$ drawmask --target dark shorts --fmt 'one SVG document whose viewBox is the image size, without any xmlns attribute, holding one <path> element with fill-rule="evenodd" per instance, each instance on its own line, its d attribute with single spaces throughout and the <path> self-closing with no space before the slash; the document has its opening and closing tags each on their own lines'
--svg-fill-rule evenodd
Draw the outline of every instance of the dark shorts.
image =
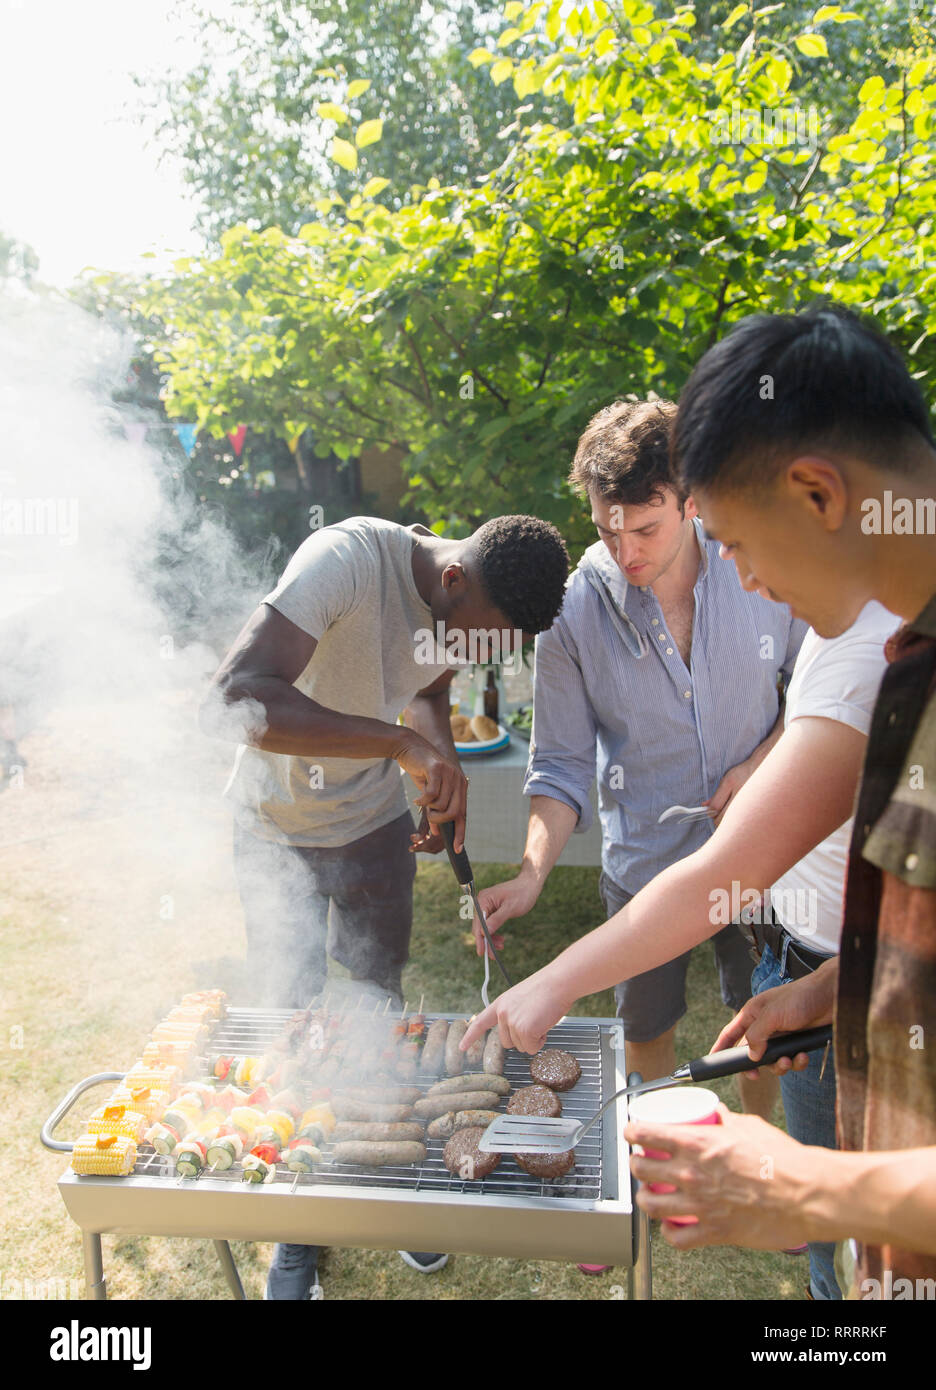
<svg viewBox="0 0 936 1390">
<path fill-rule="evenodd" d="M 328 955 L 348 969 L 353 979 L 371 981 L 394 996 L 400 996 L 400 976 L 408 957 L 413 911 L 413 883 L 417 865 L 409 847 L 414 825 L 409 810 L 390 823 L 346 845 L 333 848 L 306 848 L 262 840 L 234 824 L 234 865 L 244 912 L 248 946 L 247 961 L 251 1003 L 258 1007 L 303 1008 L 324 988 Z"/>
<path fill-rule="evenodd" d="M 685 983 L 691 950 L 663 965 L 620 984 L 615 987 L 616 1013 L 622 1021 L 625 1040 L 635 1043 L 651 1042 L 668 1031 L 686 1014 Z M 735 1012 L 751 997 L 752 961 L 748 944 L 738 927 L 732 924 L 719 931 L 713 940 L 723 1002 Z M 599 890 L 608 918 L 620 910 L 633 896 L 620 888 L 602 872 L 599 883 Z"/>
</svg>

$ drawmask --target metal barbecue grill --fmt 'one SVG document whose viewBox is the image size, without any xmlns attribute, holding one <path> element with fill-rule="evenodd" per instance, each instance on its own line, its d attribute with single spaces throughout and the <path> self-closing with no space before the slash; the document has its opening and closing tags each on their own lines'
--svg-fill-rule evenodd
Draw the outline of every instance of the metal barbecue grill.
<svg viewBox="0 0 936 1390">
<path fill-rule="evenodd" d="M 82 1231 L 88 1297 L 106 1298 L 101 1247 L 101 1234 L 201 1237 L 213 1240 L 234 1297 L 245 1297 L 227 1242 L 231 1240 L 272 1241 L 380 1249 L 421 1249 L 503 1257 L 574 1261 L 618 1266 L 626 1272 L 629 1297 L 650 1298 L 649 1222 L 633 1205 L 627 1146 L 622 1137 L 627 1104 L 620 1099 L 577 1149 L 575 1170 L 560 1179 L 544 1180 L 527 1175 L 507 1156 L 488 1179 L 467 1181 L 450 1174 L 441 1161 L 444 1141 L 427 1139 L 427 1156 L 422 1165 L 373 1169 L 331 1162 L 331 1144 L 323 1145 L 324 1163 L 312 1173 L 296 1174 L 278 1167 L 274 1181 L 258 1186 L 243 1183 L 240 1166 L 187 1179 L 176 1176 L 172 1160 L 152 1152 L 141 1154 L 128 1177 L 77 1176 L 68 1169 L 58 1183 L 67 1209 Z M 549 1031 L 547 1046 L 571 1051 L 583 1068 L 575 1089 L 562 1095 L 564 1116 L 589 1118 L 625 1081 L 619 1022 L 613 1019 L 571 1018 Z M 292 1011 L 231 1008 L 210 1037 L 210 1054 L 261 1055 L 279 1037 Z M 82 1094 L 96 1084 L 122 1079 L 120 1072 L 87 1077 L 68 1094 L 43 1127 L 41 1139 L 48 1148 L 69 1152 L 71 1144 L 53 1139 L 53 1130 Z M 509 1050 L 504 1073 L 514 1088 L 531 1083 L 527 1056 Z M 426 1015 L 452 1019 L 462 1015 Z"/>
</svg>

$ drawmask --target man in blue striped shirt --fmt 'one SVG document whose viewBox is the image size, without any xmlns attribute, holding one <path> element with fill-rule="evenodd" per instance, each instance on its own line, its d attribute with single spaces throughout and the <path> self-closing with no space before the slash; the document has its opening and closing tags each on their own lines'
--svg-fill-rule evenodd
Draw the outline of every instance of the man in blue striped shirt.
<svg viewBox="0 0 936 1390">
<path fill-rule="evenodd" d="M 669 469 L 669 439 L 676 406 L 666 401 L 618 402 L 595 415 L 579 443 L 569 480 L 589 502 L 599 536 L 570 578 L 560 616 L 536 641 L 533 736 L 524 792 L 531 800 L 527 842 L 519 876 L 479 894 L 491 930 L 530 911 L 570 835 L 591 823 L 590 787 L 596 775 L 603 842 L 600 890 L 609 917 L 664 868 L 701 847 L 731 798 L 764 757 L 782 730 L 780 684 L 788 680 L 806 628 L 786 607 L 742 590 L 734 565 L 721 559 L 717 543 L 707 540 L 691 499 L 681 493 Z M 674 1029 L 684 1013 L 688 954 L 617 987 L 616 1002 L 625 1037 L 627 1067 L 649 1078 L 668 1074 L 675 1068 Z M 739 928 L 729 924 L 714 938 L 723 1002 L 735 1011 L 749 998 L 752 964 Z M 744 1106 L 769 1115 L 777 1088 L 741 1081 Z M 660 814 L 675 804 L 708 807 L 710 818 L 682 825 L 676 817 L 659 824 Z M 479 923 L 474 924 L 479 953 L 484 949 Z"/>
</svg>

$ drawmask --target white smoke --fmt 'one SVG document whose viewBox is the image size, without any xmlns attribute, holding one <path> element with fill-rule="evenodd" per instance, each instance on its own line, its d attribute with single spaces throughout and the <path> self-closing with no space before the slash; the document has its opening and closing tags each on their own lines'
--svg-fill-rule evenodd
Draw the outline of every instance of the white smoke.
<svg viewBox="0 0 936 1390">
<path fill-rule="evenodd" d="M 73 897 L 105 896 L 104 875 L 126 874 L 127 917 L 164 925 L 180 922 L 212 881 L 232 892 L 229 813 L 220 800 L 234 748 L 205 739 L 198 726 L 197 707 L 225 649 L 271 583 L 265 565 L 243 555 L 222 525 L 198 512 L 179 484 L 180 455 L 126 439 L 123 428 L 140 410 L 114 404 L 114 393 L 126 385 L 134 341 L 63 298 L 20 294 L 0 297 L 0 764 L 0 876 L 40 851 L 51 866 L 78 856 L 82 862 Z M 126 944 L 114 920 L 115 969 L 126 967 L 130 954 L 141 971 L 140 941 Z M 122 850 L 117 869 L 106 847 L 119 826 Z M 152 902 L 135 903 L 133 893 L 145 882 Z"/>
</svg>

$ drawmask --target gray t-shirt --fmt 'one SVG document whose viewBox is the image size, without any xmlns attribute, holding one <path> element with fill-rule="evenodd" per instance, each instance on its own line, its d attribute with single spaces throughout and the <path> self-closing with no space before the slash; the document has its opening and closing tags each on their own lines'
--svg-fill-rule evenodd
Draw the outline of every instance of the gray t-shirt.
<svg viewBox="0 0 936 1390">
<path fill-rule="evenodd" d="M 305 695 L 333 711 L 394 723 L 413 697 L 450 669 L 444 664 L 420 664 L 417 631 L 434 629 L 431 610 L 418 593 L 412 571 L 414 532 L 398 524 L 371 517 L 355 517 L 315 532 L 300 546 L 265 602 L 318 641 L 316 651 L 293 685 Z M 260 838 L 309 847 L 334 847 L 347 844 L 394 820 L 406 810 L 401 771 L 393 759 L 305 758 L 241 746 L 225 793 L 234 801 L 237 822 Z"/>
</svg>

